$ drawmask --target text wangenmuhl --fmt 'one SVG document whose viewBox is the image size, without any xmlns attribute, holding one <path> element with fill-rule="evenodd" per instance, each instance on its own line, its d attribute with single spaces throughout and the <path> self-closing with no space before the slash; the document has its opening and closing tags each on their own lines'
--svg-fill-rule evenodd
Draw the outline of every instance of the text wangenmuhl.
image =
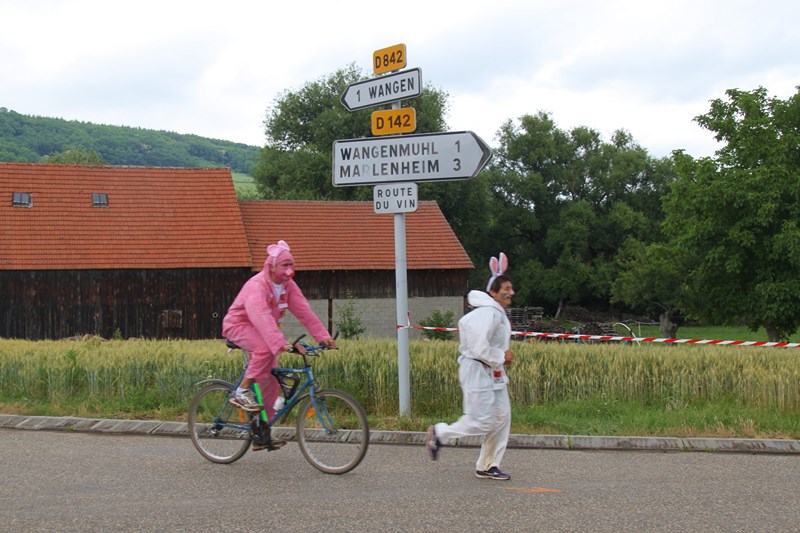
<svg viewBox="0 0 800 533">
<path fill-rule="evenodd" d="M 372 176 L 391 176 L 421 174 L 439 172 L 438 152 L 434 141 L 412 142 L 373 146 L 339 146 L 340 158 L 343 163 L 339 168 L 339 174 L 342 178 Z"/>
</svg>

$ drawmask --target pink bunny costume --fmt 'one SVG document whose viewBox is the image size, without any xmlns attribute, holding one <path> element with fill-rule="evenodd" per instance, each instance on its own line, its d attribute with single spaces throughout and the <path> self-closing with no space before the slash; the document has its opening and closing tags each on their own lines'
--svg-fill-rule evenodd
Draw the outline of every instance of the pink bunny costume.
<svg viewBox="0 0 800 533">
<path fill-rule="evenodd" d="M 287 309 L 294 315 L 315 339 L 320 340 L 332 337 L 315 314 L 293 278 L 294 267 L 284 268 L 278 264 L 281 259 L 292 258 L 289 246 L 281 240 L 267 248 L 267 256 L 263 270 L 252 277 L 245 283 L 227 312 L 222 324 L 222 335 L 247 351 L 251 357 L 244 377 L 255 379 L 262 391 L 264 404 L 271 418 L 274 414 L 272 407 L 278 395 L 277 382 L 270 371 L 276 366 L 279 353 L 289 342 L 281 331 L 281 322 Z M 273 274 L 282 282 L 277 284 L 273 280 Z"/>
<path fill-rule="evenodd" d="M 494 466 L 499 467 L 507 447 L 511 424 L 511 409 L 507 386 L 508 379 L 503 367 L 506 350 L 510 347 L 511 326 L 504 309 L 488 292 L 494 280 L 507 269 L 506 255 L 500 252 L 499 259 L 492 257 L 490 261 L 491 277 L 485 291 L 473 290 L 468 293 L 468 302 L 474 309 L 462 317 L 458 323 L 460 341 L 459 354 L 459 377 L 463 394 L 463 415 L 453 424 L 439 423 L 434 425 L 436 437 L 444 444 L 448 444 L 452 439 L 465 436 L 485 436 L 476 466 L 477 470 L 484 471 Z"/>
</svg>

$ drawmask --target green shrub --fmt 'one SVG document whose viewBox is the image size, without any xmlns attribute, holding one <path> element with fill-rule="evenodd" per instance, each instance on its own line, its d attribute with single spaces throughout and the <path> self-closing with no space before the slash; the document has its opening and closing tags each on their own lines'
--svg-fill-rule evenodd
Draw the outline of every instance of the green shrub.
<svg viewBox="0 0 800 533">
<path fill-rule="evenodd" d="M 363 325 L 360 311 L 357 310 L 354 298 L 348 295 L 348 300 L 346 304 L 339 309 L 338 316 L 339 319 L 336 325 L 338 329 L 340 336 L 345 339 L 357 339 L 366 331 L 366 327 Z"/>
<path fill-rule="evenodd" d="M 424 327 L 431 327 L 454 328 L 454 312 L 449 310 L 443 312 L 437 309 L 432 312 L 430 316 L 420 321 L 420 325 Z M 422 330 L 423 337 L 430 340 L 452 340 L 454 336 L 454 332 L 447 331 L 427 330 Z"/>
</svg>

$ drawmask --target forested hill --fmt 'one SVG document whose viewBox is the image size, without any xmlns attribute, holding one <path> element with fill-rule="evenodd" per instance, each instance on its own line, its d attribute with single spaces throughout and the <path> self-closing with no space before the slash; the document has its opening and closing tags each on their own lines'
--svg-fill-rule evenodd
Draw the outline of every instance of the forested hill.
<svg viewBox="0 0 800 533">
<path fill-rule="evenodd" d="M 191 167 L 230 167 L 233 172 L 250 174 L 259 156 L 260 147 L 186 134 L 121 126 L 98 125 L 90 123 L 53 118 L 23 115 L 0 106 L 0 162 L 41 162 L 43 157 L 77 147 L 96 152 L 110 165 Z"/>
</svg>

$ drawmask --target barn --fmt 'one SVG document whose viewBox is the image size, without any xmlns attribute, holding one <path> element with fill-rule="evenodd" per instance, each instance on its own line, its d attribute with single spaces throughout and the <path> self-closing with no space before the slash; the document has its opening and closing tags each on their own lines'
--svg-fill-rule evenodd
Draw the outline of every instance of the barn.
<svg viewBox="0 0 800 533">
<path fill-rule="evenodd" d="M 0 163 L 0 226 L 4 244 L 0 249 L 0 334 L 4 337 L 40 339 L 92 334 L 108 338 L 113 336 L 159 338 L 213 338 L 218 336 L 225 310 L 252 268 L 249 249 L 229 169 L 122 167 L 15 163 Z"/>
<path fill-rule="evenodd" d="M 192 339 L 219 338 L 223 315 L 245 280 L 263 267 L 266 245 L 282 238 L 291 244 L 298 264 L 297 280 L 320 316 L 334 330 L 339 306 L 353 301 L 371 336 L 395 336 L 394 241 L 393 216 L 375 214 L 370 202 L 237 201 L 229 169 L 126 167 L 14 163 L 0 163 L 0 233 L 4 243 L 0 250 L 0 336 L 8 338 L 48 339 L 90 334 L 106 337 L 187 338 Z M 414 322 L 427 316 L 433 309 L 452 310 L 458 318 L 463 312 L 471 261 L 434 202 L 421 202 L 417 212 L 407 214 L 407 255 L 409 307 Z M 289 321 L 286 333 L 294 333 L 298 326 Z"/>
</svg>

